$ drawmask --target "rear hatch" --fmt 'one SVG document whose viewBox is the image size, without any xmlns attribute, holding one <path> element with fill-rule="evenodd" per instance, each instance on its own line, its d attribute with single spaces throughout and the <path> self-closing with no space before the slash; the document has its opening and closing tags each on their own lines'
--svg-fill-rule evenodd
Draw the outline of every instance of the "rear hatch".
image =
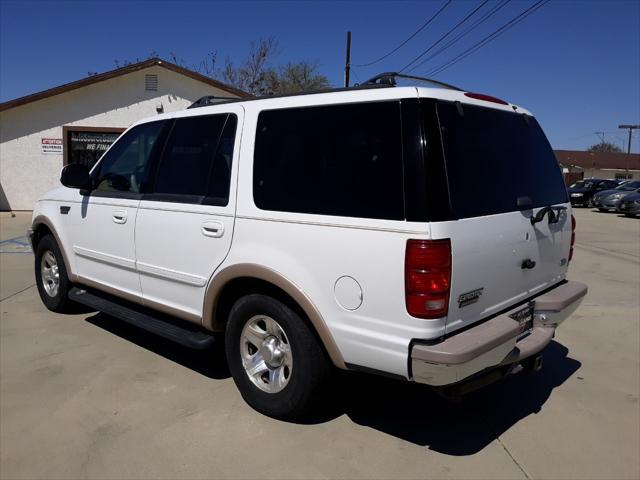
<svg viewBox="0 0 640 480">
<path fill-rule="evenodd" d="M 425 115 L 436 115 L 440 138 L 440 155 L 445 167 L 448 189 L 448 214 L 446 220 L 431 223 L 432 238 L 451 238 L 452 271 L 447 333 L 503 311 L 562 281 L 566 273 L 571 237 L 571 220 L 566 188 L 555 156 L 541 128 L 532 116 L 501 107 L 495 108 L 444 101 L 424 103 Z M 555 207 L 551 214 L 547 213 L 542 220 L 533 224 L 530 218 L 548 206 Z"/>
</svg>

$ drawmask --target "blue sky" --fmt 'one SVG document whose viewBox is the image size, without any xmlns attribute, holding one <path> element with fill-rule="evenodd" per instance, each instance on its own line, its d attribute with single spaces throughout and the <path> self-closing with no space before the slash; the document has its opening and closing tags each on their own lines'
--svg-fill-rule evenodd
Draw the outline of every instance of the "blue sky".
<svg viewBox="0 0 640 480">
<path fill-rule="evenodd" d="M 19 2 L 0 0 L 0 102 L 85 77 L 88 71 L 102 72 L 115 68 L 114 60 L 145 58 L 154 50 L 168 60 L 172 51 L 189 66 L 196 64 L 210 52 L 216 52 L 220 63 L 227 55 L 234 59 L 243 59 L 252 40 L 272 35 L 279 40 L 280 52 L 275 63 L 312 59 L 336 87 L 342 85 L 346 30 L 353 32 L 352 64 L 367 63 L 395 48 L 441 7 L 446 0 L 377 2 L 231 2 L 145 1 L 129 2 L 65 1 Z M 470 90 L 496 95 L 529 109 L 538 117 L 554 148 L 583 149 L 598 141 L 595 131 L 607 131 L 606 139 L 626 149 L 626 133 L 616 127 L 621 123 L 640 124 L 640 1 L 554 0 L 472 55 L 438 74 L 436 78 Z M 353 81 L 363 80 L 379 72 L 400 69 L 482 2 L 479 0 L 454 0 L 430 25 L 394 54 L 369 68 L 354 68 Z M 421 75 L 446 62 L 533 4 L 535 0 L 514 0 L 461 40 L 414 72 Z M 631 150 L 640 152 L 640 132 L 636 131 Z M 499 1 L 491 0 L 477 14 L 487 11 Z"/>
</svg>

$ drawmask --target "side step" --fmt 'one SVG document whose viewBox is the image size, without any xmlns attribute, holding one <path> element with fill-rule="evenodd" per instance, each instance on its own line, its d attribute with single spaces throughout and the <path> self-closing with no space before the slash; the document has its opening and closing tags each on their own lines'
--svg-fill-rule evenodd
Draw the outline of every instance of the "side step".
<svg viewBox="0 0 640 480">
<path fill-rule="evenodd" d="M 147 331 L 187 347 L 195 349 L 204 349 L 210 347 L 214 342 L 214 335 L 206 331 L 194 324 L 190 324 L 163 314 L 149 310 L 141 311 L 144 307 L 138 306 L 112 296 L 95 291 L 90 291 L 75 287 L 69 291 L 69 299 L 119 319 Z"/>
</svg>

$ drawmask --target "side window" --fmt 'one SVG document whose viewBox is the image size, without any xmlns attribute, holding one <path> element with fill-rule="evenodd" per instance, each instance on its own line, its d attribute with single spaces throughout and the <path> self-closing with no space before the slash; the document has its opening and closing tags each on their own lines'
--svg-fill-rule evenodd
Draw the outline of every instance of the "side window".
<svg viewBox="0 0 640 480">
<path fill-rule="evenodd" d="M 165 122 L 161 121 L 146 123 L 133 128 L 123 135 L 112 147 L 101 160 L 98 167 L 94 173 L 94 180 L 95 190 L 101 192 L 118 192 L 139 193 L 142 185 L 147 181 L 149 170 L 149 160 L 153 148 Z"/>
<path fill-rule="evenodd" d="M 176 195 L 194 197 L 187 200 L 199 203 L 205 197 L 214 199 L 211 203 L 224 206 L 228 203 L 230 176 L 236 125 L 236 116 L 224 114 L 183 118 L 176 119 L 160 159 L 153 191 L 154 195 Z"/>
<path fill-rule="evenodd" d="M 402 145 L 399 102 L 380 102 L 264 111 L 259 114 L 254 159 L 253 195 L 257 207 L 266 210 L 381 219 L 404 219 Z"/>
</svg>

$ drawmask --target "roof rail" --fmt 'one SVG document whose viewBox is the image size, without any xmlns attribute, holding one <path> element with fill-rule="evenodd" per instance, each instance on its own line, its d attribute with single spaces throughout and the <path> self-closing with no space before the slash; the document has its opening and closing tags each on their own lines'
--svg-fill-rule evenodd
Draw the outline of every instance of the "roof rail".
<svg viewBox="0 0 640 480">
<path fill-rule="evenodd" d="M 236 101 L 240 99 L 233 97 L 222 97 L 218 96 L 208 95 L 209 96 L 204 96 L 200 98 L 190 105 L 187 109 L 195 108 L 217 104 L 222 103 L 226 103 L 232 101 Z"/>
<path fill-rule="evenodd" d="M 442 87 L 459 91 L 464 91 L 461 88 L 442 82 L 433 79 L 422 77 L 408 75 L 397 72 L 384 72 L 360 84 L 360 86 L 375 85 L 380 85 L 397 86 L 397 78 L 401 78 L 420 81 L 430 83 Z"/>
</svg>

